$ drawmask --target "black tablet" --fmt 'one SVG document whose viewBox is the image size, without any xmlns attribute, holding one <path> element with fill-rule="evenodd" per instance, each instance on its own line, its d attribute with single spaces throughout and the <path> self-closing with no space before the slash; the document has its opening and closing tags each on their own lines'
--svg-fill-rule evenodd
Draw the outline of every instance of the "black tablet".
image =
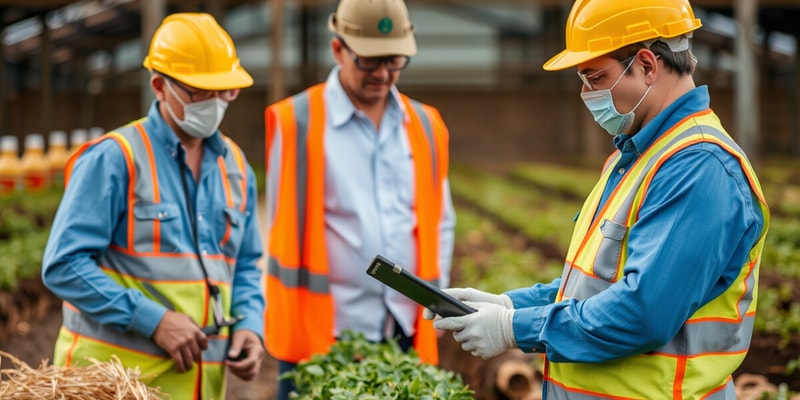
<svg viewBox="0 0 800 400">
<path fill-rule="evenodd" d="M 370 264 L 366 272 L 371 276 L 397 291 L 426 308 L 443 317 L 460 316 L 477 311 L 436 287 L 405 270 L 399 265 L 378 254 Z"/>
</svg>

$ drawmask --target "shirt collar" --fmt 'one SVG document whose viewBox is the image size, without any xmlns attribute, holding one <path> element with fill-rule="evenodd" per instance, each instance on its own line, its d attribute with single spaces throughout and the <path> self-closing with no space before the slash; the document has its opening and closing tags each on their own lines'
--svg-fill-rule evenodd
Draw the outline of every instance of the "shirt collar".
<svg viewBox="0 0 800 400">
<path fill-rule="evenodd" d="M 633 136 L 624 134 L 620 134 L 614 138 L 614 145 L 621 151 L 625 151 L 627 146 L 632 146 L 640 152 L 651 145 L 655 140 L 673 126 L 689 115 L 708 109 L 710 104 L 710 99 L 707 86 L 703 85 L 691 90 L 683 95 L 663 110 L 637 133 Z"/>
<path fill-rule="evenodd" d="M 168 149 L 171 154 L 177 151 L 180 144 L 180 140 L 177 135 L 162 117 L 159 111 L 159 100 L 154 100 L 151 104 L 147 117 L 143 124 L 153 143 L 162 145 Z M 203 140 L 204 147 L 216 155 L 225 155 L 226 149 L 221 134 L 219 130 L 210 137 Z"/>
<path fill-rule="evenodd" d="M 347 123 L 358 111 L 344 90 L 339 79 L 339 74 L 340 68 L 337 64 L 331 71 L 326 81 L 325 94 L 327 100 L 326 105 L 329 110 L 330 122 L 333 127 L 338 128 Z M 392 86 L 390 90 L 390 98 L 387 111 L 396 110 L 402 113 L 404 122 L 408 122 L 409 117 L 396 86 Z"/>
</svg>

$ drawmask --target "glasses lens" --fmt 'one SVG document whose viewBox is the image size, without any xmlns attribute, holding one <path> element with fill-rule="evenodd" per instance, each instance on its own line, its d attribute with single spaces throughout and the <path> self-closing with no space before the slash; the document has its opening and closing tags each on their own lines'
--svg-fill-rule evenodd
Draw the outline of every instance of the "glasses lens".
<svg viewBox="0 0 800 400">
<path fill-rule="evenodd" d="M 409 64 L 410 58 L 406 56 L 395 56 L 391 57 L 387 57 L 385 60 L 388 70 L 395 71 L 403 69 Z"/>
<path fill-rule="evenodd" d="M 588 80 L 587 76 L 580 72 L 581 71 L 576 71 L 577 74 L 582 82 L 583 85 L 590 90 L 594 90 L 593 86 L 591 84 Z"/>
<path fill-rule="evenodd" d="M 377 69 L 380 65 L 381 59 L 372 57 L 368 58 L 362 57 L 356 57 L 356 63 L 359 68 L 363 70 L 370 71 Z"/>
</svg>

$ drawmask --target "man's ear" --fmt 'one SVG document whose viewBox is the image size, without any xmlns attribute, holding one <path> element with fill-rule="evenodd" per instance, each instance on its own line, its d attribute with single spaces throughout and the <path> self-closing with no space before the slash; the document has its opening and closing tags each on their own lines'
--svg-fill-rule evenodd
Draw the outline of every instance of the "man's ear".
<svg viewBox="0 0 800 400">
<path fill-rule="evenodd" d="M 643 69 L 644 74 L 648 85 L 652 84 L 658 76 L 659 70 L 658 57 L 651 50 L 647 49 L 643 49 L 638 52 L 636 56 L 639 60 L 638 60 Z"/>
<path fill-rule="evenodd" d="M 165 78 L 156 73 L 151 74 L 150 82 L 152 90 L 156 99 L 160 102 L 165 101 L 165 95 L 164 91 L 166 90 L 165 85 Z"/>
<path fill-rule="evenodd" d="M 338 37 L 334 37 L 331 41 L 331 48 L 334 59 L 337 64 L 341 66 L 342 65 L 341 56 L 343 45 L 341 41 Z"/>
</svg>

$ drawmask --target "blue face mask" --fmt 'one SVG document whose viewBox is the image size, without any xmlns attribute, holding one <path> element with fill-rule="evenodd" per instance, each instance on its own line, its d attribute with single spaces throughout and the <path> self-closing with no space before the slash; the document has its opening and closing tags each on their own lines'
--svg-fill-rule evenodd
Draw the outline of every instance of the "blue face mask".
<svg viewBox="0 0 800 400">
<path fill-rule="evenodd" d="M 581 92 L 581 98 L 586 106 L 592 114 L 595 121 L 611 135 L 616 136 L 623 132 L 627 132 L 632 126 L 635 116 L 634 112 L 643 101 L 648 94 L 652 86 L 648 86 L 646 92 L 630 112 L 623 114 L 617 111 L 613 101 L 613 97 L 611 92 L 634 62 L 635 57 L 628 65 L 611 87 L 610 89 L 604 89 L 585 92 Z"/>
</svg>

